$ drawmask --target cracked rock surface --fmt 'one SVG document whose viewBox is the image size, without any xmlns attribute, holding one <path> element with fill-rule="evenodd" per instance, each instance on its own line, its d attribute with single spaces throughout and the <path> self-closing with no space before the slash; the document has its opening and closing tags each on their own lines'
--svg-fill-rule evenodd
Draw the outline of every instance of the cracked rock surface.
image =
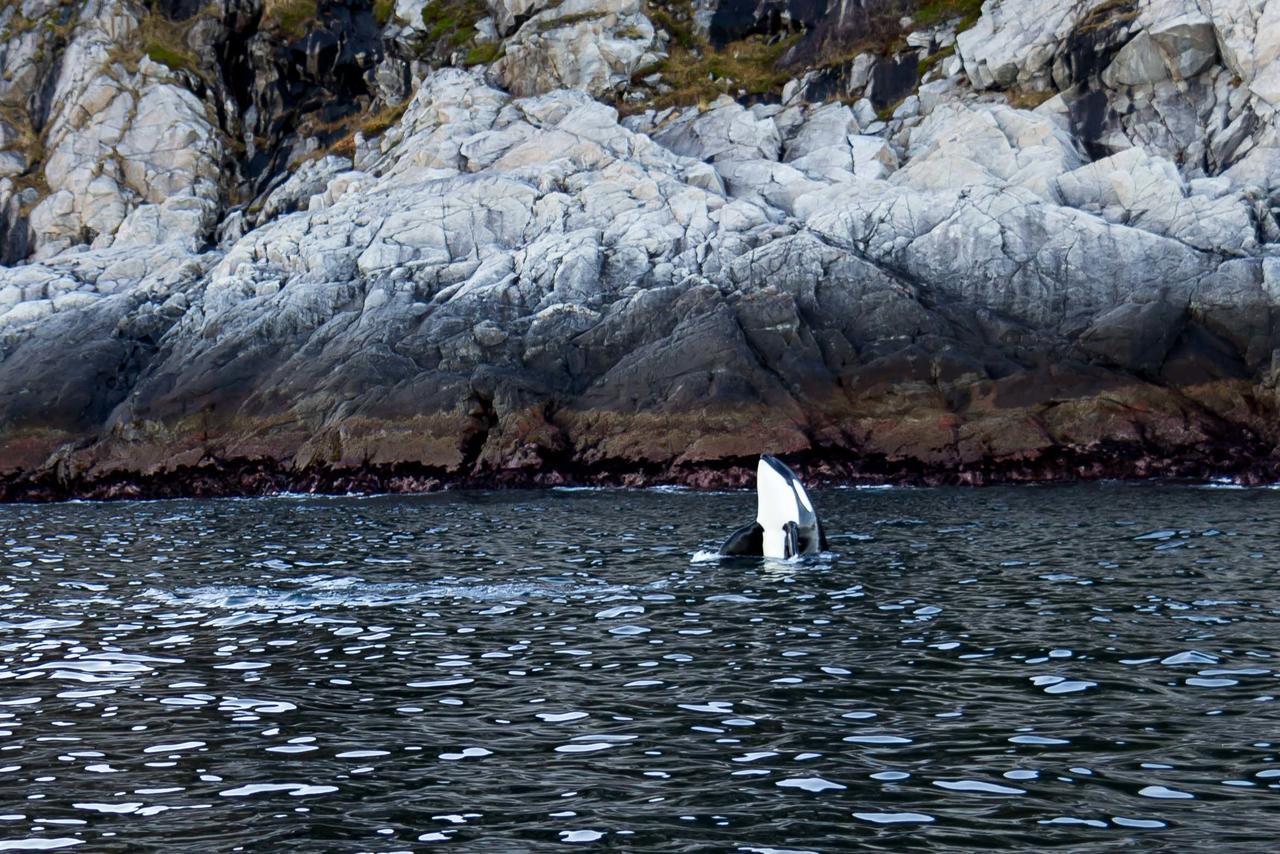
<svg viewBox="0 0 1280 854">
<path fill-rule="evenodd" d="M 0 129 L 17 172 L 0 178 L 0 201 L 12 263 L 0 269 L 0 497 L 252 492 L 270 489 L 427 489 L 445 484 L 740 483 L 761 450 L 786 455 L 811 476 L 939 482 L 1180 474 L 1274 480 L 1280 468 L 1276 383 L 1280 373 L 1280 170 L 1277 165 L 1274 12 L 1259 2 L 988 2 L 975 26 L 956 35 L 957 55 L 888 112 L 855 103 L 719 99 L 699 106 L 619 112 L 603 101 L 664 43 L 638 3 L 493 3 L 490 22 L 504 50 L 489 68 L 422 70 L 403 109 L 382 133 L 295 164 L 247 206 L 229 203 L 230 122 L 189 78 L 144 58 L 133 72 L 112 59 L 111 43 L 140 24 L 132 5 L 96 0 L 68 33 L 55 104 L 39 127 Z M 43 141 L 42 182 L 16 183 L 30 167 L 18 138 L 35 131 Z M 27 48 L 11 35 L 3 62 Z M 38 85 L 15 74 L 3 87 Z"/>
</svg>

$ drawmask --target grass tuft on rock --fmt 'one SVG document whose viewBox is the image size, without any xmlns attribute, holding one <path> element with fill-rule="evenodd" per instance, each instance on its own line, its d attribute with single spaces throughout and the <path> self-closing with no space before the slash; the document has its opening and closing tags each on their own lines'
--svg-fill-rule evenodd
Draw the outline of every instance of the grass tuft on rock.
<svg viewBox="0 0 1280 854">
<path fill-rule="evenodd" d="M 925 28 L 934 26 L 951 19 L 960 18 L 956 32 L 967 30 L 975 24 L 981 15 L 982 0 L 924 0 L 911 15 L 915 28 Z"/>
<path fill-rule="evenodd" d="M 369 114 L 356 113 L 327 129 L 329 133 L 341 134 L 331 145 L 316 152 L 313 158 L 317 158 L 332 154 L 353 158 L 356 152 L 355 137 L 358 132 L 367 140 L 377 137 L 396 124 L 403 116 L 410 102 L 407 98 L 399 104 L 387 106 L 375 113 Z"/>
<path fill-rule="evenodd" d="M 194 62 L 189 52 L 174 48 L 166 44 L 149 41 L 144 44 L 144 53 L 153 61 L 166 66 L 175 71 L 188 70 L 194 70 Z"/>
<path fill-rule="evenodd" d="M 398 122 L 404 114 L 409 104 L 409 98 L 400 103 L 388 106 L 379 112 L 367 117 L 360 126 L 360 130 L 367 140 L 381 134 Z"/>
<path fill-rule="evenodd" d="M 917 79 L 922 80 L 928 72 L 943 60 L 955 54 L 955 49 L 954 45 L 949 45 L 922 59 L 918 62 L 917 69 Z"/>
<path fill-rule="evenodd" d="M 318 0 L 265 0 L 261 20 L 261 28 L 272 31 L 290 42 L 304 37 L 318 16 Z"/>
<path fill-rule="evenodd" d="M 27 169 L 19 175 L 11 176 L 14 193 L 20 193 L 29 188 L 36 190 L 37 196 L 35 202 L 23 204 L 21 210 L 23 215 L 28 215 L 33 207 L 50 194 L 51 190 L 48 185 L 45 171 L 46 153 L 43 136 L 32 128 L 29 116 L 25 110 L 9 105 L 0 105 L 0 119 L 6 122 L 18 132 L 18 149 L 25 155 L 27 162 Z"/>
<path fill-rule="evenodd" d="M 1135 0 L 1107 0 L 1093 8 L 1086 14 L 1078 20 L 1075 29 L 1076 33 L 1086 33 L 1108 29 L 1128 23 L 1138 17 L 1140 11 Z"/>
<path fill-rule="evenodd" d="M 489 42 L 475 45 L 468 52 L 463 63 L 468 67 L 478 65 L 487 65 L 497 59 L 503 50 L 499 42 Z"/>
<path fill-rule="evenodd" d="M 486 64 L 497 58 L 501 50 L 500 44 L 476 43 L 476 24 L 491 13 L 483 0 L 432 0 L 422 9 L 423 32 L 415 38 L 415 51 L 418 58 L 435 66 L 456 63 L 468 66 Z"/>
<path fill-rule="evenodd" d="M 379 26 L 385 26 L 391 19 L 394 14 L 396 4 L 395 0 L 375 0 L 372 11 L 374 19 Z"/>
<path fill-rule="evenodd" d="M 1033 110 L 1052 98 L 1056 95 L 1055 91 L 1049 89 L 1039 90 L 1020 88 L 1007 89 L 1004 94 L 1009 105 L 1017 109 L 1028 110 Z"/>
<path fill-rule="evenodd" d="M 838 67 L 850 62 L 861 54 L 868 53 L 883 56 L 893 56 L 909 49 L 905 39 L 911 31 L 932 29 L 949 21 L 956 21 L 956 33 L 972 28 L 981 15 L 983 0 L 925 0 L 919 2 L 901 0 L 896 4 L 889 4 L 874 11 L 868 11 L 866 23 L 853 38 L 838 32 L 791 59 L 792 71 L 801 71 L 797 64 L 819 69 Z M 931 65 L 950 54 L 939 52 L 921 62 Z M 910 28 L 902 28 L 903 15 L 911 19 Z M 920 76 L 929 68 L 922 64 Z"/>
<path fill-rule="evenodd" d="M 187 39 L 197 17 L 182 21 L 175 21 L 158 11 L 154 10 L 142 16 L 135 40 L 114 44 L 109 54 L 113 62 L 119 62 L 132 72 L 136 72 L 143 56 L 176 72 L 186 72 L 198 78 L 203 77 L 201 58 L 188 46 Z"/>
<path fill-rule="evenodd" d="M 699 46 L 699 41 L 695 35 L 689 22 L 678 20 L 672 12 L 665 8 L 656 7 L 648 10 L 647 14 L 653 24 L 669 34 L 674 45 L 687 51 L 695 49 Z"/>
<path fill-rule="evenodd" d="M 783 38 L 751 35 L 717 49 L 698 36 L 692 27 L 692 6 L 678 14 L 670 8 L 651 6 L 645 10 L 655 25 L 670 34 L 667 58 L 638 70 L 632 78 L 635 83 L 652 74 L 659 73 L 668 89 L 641 103 L 618 103 L 619 111 L 632 112 L 650 108 L 660 109 L 710 102 L 724 93 L 739 98 L 744 91 L 747 97 L 777 96 L 793 74 L 779 67 L 779 60 L 801 37 L 799 32 Z"/>
<path fill-rule="evenodd" d="M 546 32 L 557 29 L 571 27 L 580 23 L 605 17 L 604 13 L 592 11 L 564 15 L 560 17 L 545 18 L 537 20 L 537 31 Z M 621 32 L 619 36 L 626 37 Z"/>
<path fill-rule="evenodd" d="M 488 10 L 484 3 L 477 0 L 434 0 L 423 7 L 422 18 L 426 31 L 426 42 L 433 44 L 443 41 L 454 49 L 474 39 L 476 33 L 475 25 L 479 20 L 488 15 Z"/>
</svg>

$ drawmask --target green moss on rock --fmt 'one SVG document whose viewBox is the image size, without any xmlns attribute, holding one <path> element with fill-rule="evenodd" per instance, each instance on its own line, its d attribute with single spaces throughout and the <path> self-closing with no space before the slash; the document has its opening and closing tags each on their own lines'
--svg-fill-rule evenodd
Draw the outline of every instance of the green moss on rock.
<svg viewBox="0 0 1280 854">
<path fill-rule="evenodd" d="M 464 64 L 468 66 L 487 65 L 497 59 L 502 52 L 500 43 L 492 42 L 474 45 L 468 52 Z"/>
<path fill-rule="evenodd" d="M 265 0 L 261 21 L 262 28 L 270 31 L 290 41 L 297 40 L 306 34 L 318 16 L 318 0 Z"/>
<path fill-rule="evenodd" d="M 983 0 L 924 0 L 911 15 L 916 28 L 932 27 L 947 20 L 958 18 L 957 32 L 971 28 L 980 16 Z"/>
<path fill-rule="evenodd" d="M 423 8 L 422 19 L 425 32 L 419 39 L 418 52 L 422 58 L 435 64 L 441 64 L 447 61 L 452 54 L 473 43 L 477 34 L 476 24 L 490 14 L 483 0 L 435 0 Z M 474 45 L 465 55 L 465 64 L 471 65 L 489 61 L 483 58 L 492 50 L 483 45 Z M 497 45 L 493 49 L 495 58 Z"/>
<path fill-rule="evenodd" d="M 376 0 L 373 6 L 373 15 L 375 20 L 379 26 L 385 26 L 391 19 L 394 14 L 395 6 L 395 0 Z"/>
</svg>

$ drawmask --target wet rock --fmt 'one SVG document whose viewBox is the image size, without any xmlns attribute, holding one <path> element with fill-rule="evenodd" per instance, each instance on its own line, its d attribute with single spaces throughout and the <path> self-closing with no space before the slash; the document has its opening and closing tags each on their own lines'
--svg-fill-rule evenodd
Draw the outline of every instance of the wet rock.
<svg viewBox="0 0 1280 854">
<path fill-rule="evenodd" d="M 1079 346 L 1086 352 L 1107 364 L 1137 373 L 1153 374 L 1163 365 L 1170 349 L 1181 333 L 1186 306 L 1157 299 L 1146 303 L 1129 303 L 1108 311 L 1094 320 L 1081 336 Z"/>
</svg>

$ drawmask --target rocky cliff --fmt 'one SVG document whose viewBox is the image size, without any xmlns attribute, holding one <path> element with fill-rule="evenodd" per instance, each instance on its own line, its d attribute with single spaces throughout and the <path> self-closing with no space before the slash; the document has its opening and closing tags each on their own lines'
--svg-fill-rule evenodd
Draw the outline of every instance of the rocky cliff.
<svg viewBox="0 0 1280 854">
<path fill-rule="evenodd" d="M 761 449 L 787 455 L 812 476 L 932 482 L 1179 474 L 1259 480 L 1280 477 L 1280 4 L 1256 0 L 879 0 L 830 5 L 823 0 L 320 0 L 21 0 L 0 6 L 0 498 L 235 493 L 279 489 L 424 489 L 451 483 L 736 483 Z"/>
</svg>

